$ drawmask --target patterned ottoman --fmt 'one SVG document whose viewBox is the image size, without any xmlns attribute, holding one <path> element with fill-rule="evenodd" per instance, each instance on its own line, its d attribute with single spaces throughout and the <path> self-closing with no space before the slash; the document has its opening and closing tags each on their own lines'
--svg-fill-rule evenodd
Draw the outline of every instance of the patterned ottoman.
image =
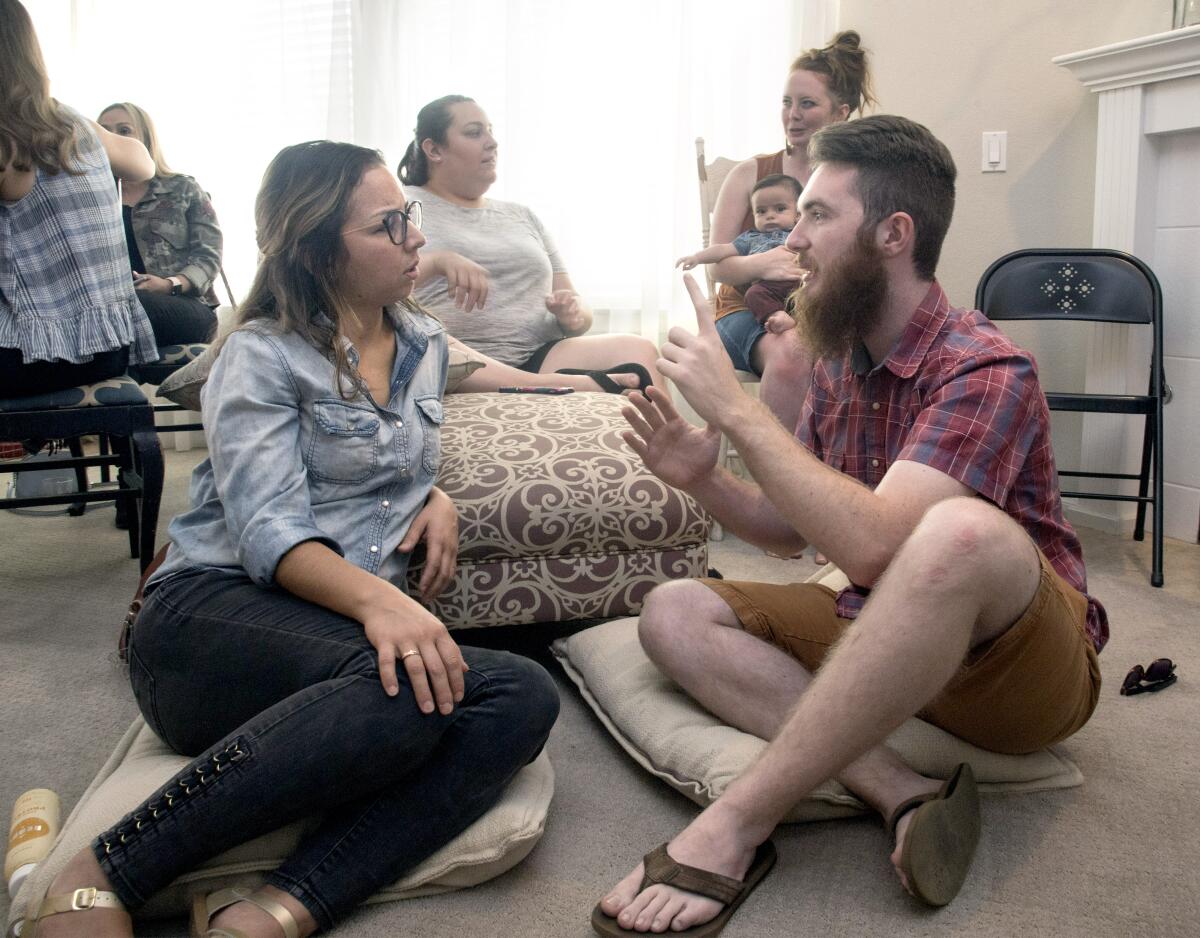
<svg viewBox="0 0 1200 938">
<path fill-rule="evenodd" d="M 455 579 L 432 608 L 448 626 L 463 628 L 635 615 L 651 586 L 669 579 L 703 576 L 707 568 L 708 518 L 696 502 L 652 476 L 619 436 L 628 426 L 620 414 L 623 398 L 614 394 L 578 393 L 559 396 L 487 393 L 446 395 L 442 442 L 442 464 L 437 483 L 455 501 L 460 517 L 460 548 Z M 410 572 L 410 582 L 417 583 L 419 565 Z"/>
</svg>

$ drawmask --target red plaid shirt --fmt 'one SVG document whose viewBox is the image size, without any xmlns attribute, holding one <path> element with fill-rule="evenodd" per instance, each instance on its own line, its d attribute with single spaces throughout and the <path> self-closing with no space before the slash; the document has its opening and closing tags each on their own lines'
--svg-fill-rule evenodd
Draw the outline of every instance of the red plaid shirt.
<svg viewBox="0 0 1200 938">
<path fill-rule="evenodd" d="M 1031 355 L 1016 346 L 980 312 L 952 308 L 939 284 L 934 283 L 885 362 L 872 367 L 863 347 L 841 360 L 821 359 L 814 370 L 813 381 L 795 436 L 821 460 L 873 488 L 896 460 L 909 460 L 928 465 L 954 478 L 1000 508 L 1022 525 L 1065 581 L 1086 595 L 1086 574 L 1079 539 L 1063 516 L 1051 439 L 1048 409 Z M 1098 651 L 1106 643 L 1109 633 L 1105 609 L 1089 595 L 1086 629 Z M 869 591 L 852 585 L 838 596 L 838 615 L 853 619 L 863 607 Z"/>
</svg>

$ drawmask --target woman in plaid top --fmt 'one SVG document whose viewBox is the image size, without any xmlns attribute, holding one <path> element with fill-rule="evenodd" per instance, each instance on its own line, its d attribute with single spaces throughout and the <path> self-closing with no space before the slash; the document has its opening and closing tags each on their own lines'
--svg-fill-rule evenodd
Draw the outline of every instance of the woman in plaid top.
<svg viewBox="0 0 1200 938">
<path fill-rule="evenodd" d="M 137 300 L 130 274 L 113 175 L 134 182 L 152 177 L 154 165 L 141 142 L 112 135 L 49 96 L 49 84 L 37 39 L 27 12 L 17 0 L 0 0 L 0 396 L 13 397 L 53 392 L 123 374 L 128 363 L 154 362 L 158 355 L 149 321 Z"/>
</svg>

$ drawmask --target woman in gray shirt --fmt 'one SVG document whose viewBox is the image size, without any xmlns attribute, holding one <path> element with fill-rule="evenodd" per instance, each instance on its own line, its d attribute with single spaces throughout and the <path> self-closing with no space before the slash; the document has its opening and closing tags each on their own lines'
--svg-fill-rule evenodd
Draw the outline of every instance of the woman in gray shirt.
<svg viewBox="0 0 1200 938">
<path fill-rule="evenodd" d="M 496 177 L 497 144 L 486 114 L 471 98 L 453 95 L 434 100 L 419 112 L 415 137 L 399 166 L 399 176 L 414 197 L 423 203 L 424 229 L 431 249 L 426 253 L 415 297 L 447 326 L 448 333 L 488 359 L 488 364 L 458 385 L 458 391 L 485 391 L 508 385 L 567 386 L 586 391 L 604 390 L 617 393 L 663 382 L 655 367 L 658 352 L 650 340 L 627 334 L 585 336 L 592 323 L 592 312 L 576 292 L 554 243 L 534 213 L 525 206 L 484 197 Z"/>
</svg>

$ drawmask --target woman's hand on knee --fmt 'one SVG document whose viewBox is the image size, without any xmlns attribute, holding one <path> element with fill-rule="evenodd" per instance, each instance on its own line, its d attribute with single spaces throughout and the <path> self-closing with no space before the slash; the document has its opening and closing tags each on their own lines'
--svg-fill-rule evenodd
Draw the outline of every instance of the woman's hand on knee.
<svg viewBox="0 0 1200 938">
<path fill-rule="evenodd" d="M 382 609 L 366 618 L 363 624 L 366 636 L 378 653 L 381 684 L 390 697 L 399 693 L 397 662 L 405 670 L 417 705 L 423 713 L 433 713 L 435 708 L 443 714 L 451 713 L 455 703 L 462 700 L 464 692 L 464 673 L 469 669 L 458 646 L 441 621 L 409 597 L 399 594 L 404 603 L 394 608 Z"/>
</svg>

